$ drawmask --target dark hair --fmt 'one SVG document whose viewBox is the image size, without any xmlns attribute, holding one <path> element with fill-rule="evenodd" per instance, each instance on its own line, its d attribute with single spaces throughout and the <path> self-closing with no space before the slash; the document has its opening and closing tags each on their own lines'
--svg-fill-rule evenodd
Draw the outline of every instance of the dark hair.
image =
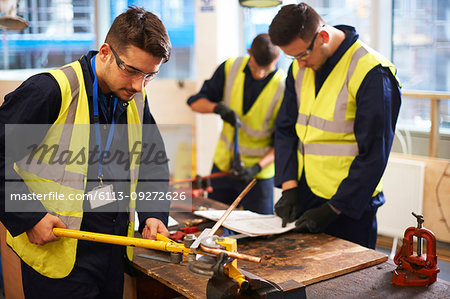
<svg viewBox="0 0 450 299">
<path fill-rule="evenodd" d="M 280 50 L 278 46 L 273 45 L 268 34 L 267 33 L 263 33 L 256 36 L 253 41 L 251 47 L 251 54 L 254 58 L 257 64 L 261 66 L 266 66 L 273 62 L 274 60 L 278 58 L 280 54 Z"/>
<path fill-rule="evenodd" d="M 285 46 L 289 44 L 298 37 L 304 40 L 311 40 L 319 27 L 324 23 L 323 19 L 320 16 L 312 7 L 307 4 L 302 2 L 302 3 L 283 6 L 279 11 L 272 21 L 269 27 L 269 33 L 272 43 L 279 46 Z"/>
<path fill-rule="evenodd" d="M 171 52 L 171 43 L 166 29 L 160 19 L 154 14 L 136 6 L 129 6 L 127 11 L 116 17 L 106 37 L 105 42 L 120 50 L 121 49 L 125 49 L 131 45 L 141 49 L 147 52 L 153 56 L 162 58 L 164 63 L 169 60 Z"/>
</svg>

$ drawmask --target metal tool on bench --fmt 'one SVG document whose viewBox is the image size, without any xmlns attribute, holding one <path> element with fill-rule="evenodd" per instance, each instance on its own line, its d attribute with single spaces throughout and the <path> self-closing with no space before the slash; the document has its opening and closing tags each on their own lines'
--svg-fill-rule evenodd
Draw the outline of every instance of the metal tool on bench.
<svg viewBox="0 0 450 299">
<path fill-rule="evenodd" d="M 194 235 L 189 235 L 189 239 L 183 245 L 157 233 L 157 240 L 152 240 L 111 235 L 57 228 L 53 229 L 54 234 L 60 237 L 67 237 L 91 241 L 114 244 L 147 248 L 171 253 L 169 259 L 152 256 L 142 256 L 145 258 L 149 258 L 164 262 L 179 263 L 183 261 L 188 261 L 188 268 L 196 268 L 195 256 L 198 254 L 209 257 L 212 261 L 212 276 L 208 283 L 207 290 L 208 298 L 227 298 L 240 297 L 263 298 L 288 298 L 285 294 L 294 294 L 292 298 L 305 298 L 304 286 L 291 280 L 286 285 L 272 283 L 246 272 L 237 269 L 237 259 L 260 263 L 262 258 L 243 254 L 237 252 L 237 243 L 235 239 L 218 237 L 214 234 L 245 195 L 255 184 L 257 180 L 253 180 L 241 193 L 235 201 L 227 210 L 212 229 L 205 229 L 197 239 Z"/>
<path fill-rule="evenodd" d="M 222 253 L 226 254 L 228 257 L 236 259 L 241 259 L 259 263 L 261 258 L 238 253 L 237 250 L 229 251 L 221 249 L 217 249 L 211 250 L 206 247 L 200 246 L 201 248 L 194 251 L 186 244 L 178 243 L 160 234 L 157 234 L 157 240 L 153 240 L 105 234 L 74 230 L 59 228 L 53 228 L 53 232 L 56 236 L 73 238 L 83 240 L 112 244 L 139 247 L 170 252 L 184 258 L 179 258 L 180 262 L 187 259 L 189 255 L 193 256 L 194 254 L 213 255 L 218 255 Z M 236 200 L 236 204 L 231 206 L 234 208 L 245 195 L 254 185 L 257 181 L 253 180 L 241 193 Z M 214 231 L 220 226 L 217 222 Z M 225 214 L 229 214 L 231 210 Z"/>
<path fill-rule="evenodd" d="M 237 260 L 220 251 L 233 251 L 237 249 L 236 239 L 226 237 L 221 238 L 214 235 L 214 228 L 210 229 L 205 229 L 195 242 L 190 247 L 193 252 L 199 248 L 202 251 L 209 253 L 214 256 L 203 256 L 199 259 L 188 263 L 188 270 L 194 273 L 211 277 L 207 284 L 207 298 L 213 299 L 220 298 L 294 298 L 299 299 L 306 298 L 305 287 L 304 285 L 293 280 L 278 284 L 273 282 L 268 281 L 256 275 L 237 268 Z M 260 262 L 255 259 L 254 262 Z"/>
<path fill-rule="evenodd" d="M 136 256 L 140 257 L 155 260 L 170 263 L 175 263 L 177 264 L 181 262 L 182 261 L 182 257 L 180 255 L 171 253 L 170 258 L 167 258 L 153 255 L 145 254 L 139 254 Z"/>
<path fill-rule="evenodd" d="M 224 250 L 230 252 L 237 251 L 237 243 L 236 239 L 225 237 L 218 237 L 214 234 L 223 223 L 231 212 L 236 208 L 246 193 L 257 183 L 254 178 L 250 183 L 229 207 L 222 216 L 211 229 L 205 229 L 199 237 L 193 242 L 190 248 L 194 253 L 200 250 L 214 256 L 207 256 L 202 257 L 189 263 L 188 268 L 191 272 L 202 275 L 210 276 L 207 286 L 207 298 L 306 298 L 305 289 L 304 285 L 292 280 L 282 284 L 277 284 L 263 279 L 255 275 L 241 270 L 237 268 L 237 260 L 221 251 Z M 253 261 L 259 263 L 262 259 L 256 260 Z"/>
<path fill-rule="evenodd" d="M 433 232 L 421 226 L 423 225 L 424 219 L 422 215 L 416 215 L 413 211 L 412 215 L 417 218 L 417 227 L 408 227 L 405 232 L 402 246 L 395 256 L 394 261 L 398 266 L 393 273 L 392 282 L 397 285 L 404 286 L 426 286 L 436 281 L 437 277 L 437 273 L 441 270 L 437 267 L 436 244 L 436 239 Z M 422 251 L 422 239 L 426 239 L 426 257 L 424 258 Z M 417 250 L 414 254 L 414 240 L 413 236 L 417 238 Z"/>
<path fill-rule="evenodd" d="M 178 230 L 174 232 L 170 232 L 170 236 L 169 238 L 174 241 L 179 242 L 183 241 L 186 235 L 191 234 L 198 232 L 198 227 L 196 226 L 192 226 L 190 227 L 182 227 Z"/>
</svg>

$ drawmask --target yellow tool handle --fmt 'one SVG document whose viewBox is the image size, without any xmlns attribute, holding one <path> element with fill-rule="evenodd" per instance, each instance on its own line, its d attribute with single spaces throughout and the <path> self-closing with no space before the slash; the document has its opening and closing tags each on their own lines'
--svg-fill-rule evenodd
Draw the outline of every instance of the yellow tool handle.
<svg viewBox="0 0 450 299">
<path fill-rule="evenodd" d="M 185 248 L 183 244 L 181 244 L 174 242 L 170 239 L 160 234 L 157 234 L 157 240 L 153 240 L 113 235 L 74 230 L 59 228 L 53 228 L 53 232 L 56 236 L 63 237 L 73 238 L 83 240 L 105 243 L 120 245 L 140 247 L 145 248 L 166 251 L 175 252 L 192 253 L 189 248 Z"/>
<path fill-rule="evenodd" d="M 239 287 L 245 290 L 248 288 L 248 281 L 245 276 L 245 275 L 240 272 L 232 263 L 228 263 L 230 264 L 225 265 L 224 270 L 224 274 L 233 279 L 237 281 L 239 285 Z"/>
<path fill-rule="evenodd" d="M 177 243 L 166 237 L 160 234 L 157 234 L 157 240 L 153 240 L 106 234 L 97 233 L 82 231 L 59 228 L 53 228 L 53 232 L 56 236 L 73 238 L 83 240 L 105 243 L 120 245 L 140 247 L 145 248 L 165 251 L 174 252 L 179 252 L 185 254 L 194 254 L 190 249 L 185 247 L 184 244 Z M 209 253 L 216 255 L 218 255 L 223 252 L 232 257 L 251 261 L 259 263 L 261 258 L 223 250 L 210 248 L 210 249 L 202 245 L 202 250 L 196 253 L 202 254 Z"/>
</svg>

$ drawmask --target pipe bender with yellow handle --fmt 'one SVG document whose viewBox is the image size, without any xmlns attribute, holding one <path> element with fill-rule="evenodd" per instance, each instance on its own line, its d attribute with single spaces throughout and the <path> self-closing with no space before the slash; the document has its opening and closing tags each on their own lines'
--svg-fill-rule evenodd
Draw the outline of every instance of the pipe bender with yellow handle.
<svg viewBox="0 0 450 299">
<path fill-rule="evenodd" d="M 219 237 L 214 234 L 226 218 L 250 189 L 256 184 L 255 178 L 249 184 L 229 207 L 217 222 L 212 229 L 205 229 L 197 238 L 191 234 L 191 242 L 178 243 L 158 233 L 155 240 L 97 233 L 82 231 L 59 228 L 53 228 L 53 233 L 57 236 L 89 241 L 113 244 L 118 245 L 139 247 L 162 251 L 166 251 L 181 257 L 175 259 L 177 262 L 186 261 L 194 263 L 196 254 L 216 257 L 211 265 L 211 274 L 213 275 L 208 282 L 207 289 L 207 294 L 208 298 L 229 297 L 238 296 L 243 297 L 248 296 L 255 298 L 276 296 L 290 293 L 292 296 L 292 289 L 287 292 L 281 287 L 273 283 L 260 278 L 250 273 L 243 274 L 237 267 L 237 259 L 245 260 L 257 263 L 261 263 L 261 258 L 244 254 L 238 253 L 236 239 L 225 237 Z M 297 298 L 305 298 L 304 286 L 299 284 L 295 290 Z"/>
</svg>

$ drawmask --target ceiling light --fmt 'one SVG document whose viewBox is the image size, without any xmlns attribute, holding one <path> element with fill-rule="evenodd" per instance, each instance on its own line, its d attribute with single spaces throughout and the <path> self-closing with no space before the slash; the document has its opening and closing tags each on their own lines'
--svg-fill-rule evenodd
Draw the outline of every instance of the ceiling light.
<svg viewBox="0 0 450 299">
<path fill-rule="evenodd" d="M 275 0 L 239 0 L 239 2 L 241 6 L 253 8 L 256 7 L 262 8 L 263 7 L 273 7 L 281 4 L 282 2 L 283 1 Z"/>
</svg>

